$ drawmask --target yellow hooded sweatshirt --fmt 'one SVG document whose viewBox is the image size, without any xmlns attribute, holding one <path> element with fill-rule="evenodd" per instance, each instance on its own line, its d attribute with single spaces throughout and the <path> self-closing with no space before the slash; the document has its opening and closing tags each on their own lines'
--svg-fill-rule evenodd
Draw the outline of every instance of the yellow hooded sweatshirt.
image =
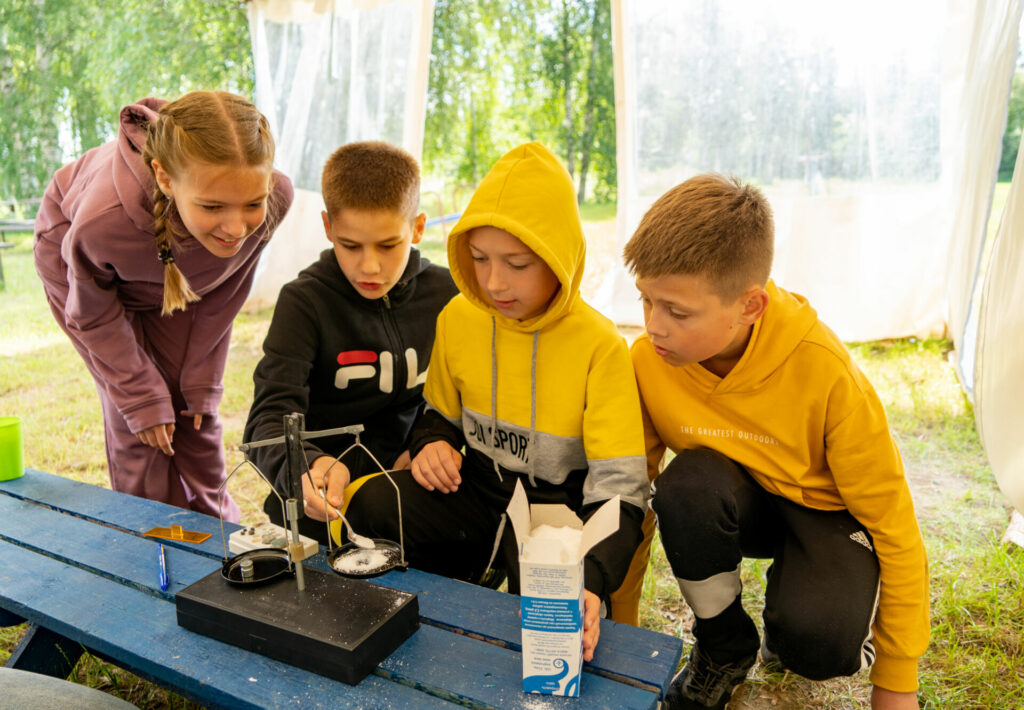
<svg viewBox="0 0 1024 710">
<path fill-rule="evenodd" d="M 612 322 L 584 302 L 579 293 L 585 258 L 585 246 L 572 181 L 556 157 L 536 141 L 516 148 L 499 160 L 479 186 L 447 242 L 449 268 L 460 292 L 440 313 L 424 393 L 428 408 L 423 420 L 436 412 L 447 422 L 448 433 L 414 433 L 413 453 L 431 440 L 446 439 L 457 449 L 466 444 L 463 475 L 491 476 L 496 483 L 505 476 L 520 474 L 529 497 L 536 481 L 578 489 L 570 495 L 585 507 L 621 495 L 623 513 L 614 554 L 586 558 L 586 588 L 602 597 L 616 588 L 623 578 L 640 535 L 639 526 L 650 490 L 645 468 L 642 416 L 627 345 Z M 522 322 L 506 316 L 494 307 L 477 282 L 468 244 L 469 230 L 488 225 L 510 232 L 544 260 L 561 283 L 546 312 Z"/>
<path fill-rule="evenodd" d="M 754 326 L 747 348 L 734 368 L 723 379 L 697 364 L 675 367 L 663 362 L 644 333 L 632 344 L 631 353 L 645 411 L 649 474 L 655 477 L 666 447 L 674 451 L 709 447 L 740 463 L 765 490 L 811 509 L 848 511 L 870 531 L 880 566 L 880 601 L 873 629 L 877 657 L 870 675 L 873 684 L 902 693 L 917 689 L 917 661 L 927 648 L 929 633 L 928 573 L 926 555 L 900 455 L 891 437 L 881 401 L 838 337 L 820 321 L 805 299 L 768 283 L 769 306 Z"/>
</svg>

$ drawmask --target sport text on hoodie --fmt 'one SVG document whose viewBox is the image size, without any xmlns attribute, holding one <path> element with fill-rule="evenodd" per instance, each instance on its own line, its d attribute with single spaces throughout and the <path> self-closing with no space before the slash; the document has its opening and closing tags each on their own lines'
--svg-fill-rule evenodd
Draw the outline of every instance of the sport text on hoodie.
<svg viewBox="0 0 1024 710">
<path fill-rule="evenodd" d="M 649 490 L 644 461 L 643 434 L 639 400 L 626 344 L 613 323 L 583 301 L 579 291 L 585 260 L 585 245 L 571 178 L 552 153 L 537 142 L 518 147 L 499 160 L 481 183 L 447 242 L 450 271 L 460 292 L 440 314 L 424 394 L 428 408 L 414 430 L 412 454 L 431 441 L 444 440 L 490 462 L 486 476 L 521 475 L 528 493 L 535 480 L 580 488 L 581 514 L 585 519 L 604 501 L 620 494 L 622 503 L 619 532 L 591 551 L 585 561 L 585 587 L 602 598 L 619 587 L 641 536 L 640 527 Z M 548 264 L 561 284 L 545 313 L 522 321 L 507 317 L 494 307 L 477 283 L 468 244 L 468 231 L 480 226 L 494 226 L 513 234 Z"/>
</svg>

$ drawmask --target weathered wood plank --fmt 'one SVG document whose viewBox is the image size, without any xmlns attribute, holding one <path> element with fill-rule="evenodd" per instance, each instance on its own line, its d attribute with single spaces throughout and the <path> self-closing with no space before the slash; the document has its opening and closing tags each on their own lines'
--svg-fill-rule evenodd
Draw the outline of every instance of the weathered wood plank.
<svg viewBox="0 0 1024 710">
<path fill-rule="evenodd" d="M 108 489 L 32 469 L 26 469 L 25 476 L 0 483 L 0 497 L 7 496 L 35 502 L 72 515 L 118 527 L 141 534 L 154 527 L 178 524 L 185 529 L 211 534 L 210 538 L 202 543 L 196 544 L 164 540 L 166 544 L 198 552 L 217 559 L 224 555 L 219 520 L 215 518 L 169 505 L 115 492 Z M 224 523 L 225 536 L 241 527 L 230 523 Z"/>
<path fill-rule="evenodd" d="M 0 539 L 81 568 L 152 595 L 172 599 L 174 593 L 219 568 L 221 562 L 164 544 L 169 584 L 167 591 L 159 591 L 157 553 L 160 540 L 141 537 L 15 498 L 0 495 L 0 519 L 5 520 L 0 530 Z"/>
<path fill-rule="evenodd" d="M 579 699 L 525 694 L 522 690 L 522 673 L 521 654 L 506 648 L 428 626 L 422 627 L 396 651 L 383 661 L 375 672 L 459 703 L 475 707 L 535 709 L 546 708 L 570 710 L 588 709 L 627 710 L 642 708 L 656 710 L 660 701 L 655 693 L 611 680 L 591 673 L 582 673 Z M 433 667 L 427 675 L 416 670 L 425 661 Z"/>
<path fill-rule="evenodd" d="M 461 633 L 465 633 L 520 651 L 521 637 L 519 617 L 519 597 L 439 577 L 411 569 L 404 572 L 395 571 L 374 579 L 377 584 L 418 593 L 421 617 L 429 623 Z M 600 637 L 593 661 L 584 664 L 584 670 L 649 689 L 667 688 L 682 653 L 682 641 L 674 637 L 602 619 Z M 326 568 L 326 561 L 319 556 L 310 560 L 311 564 Z"/>
</svg>

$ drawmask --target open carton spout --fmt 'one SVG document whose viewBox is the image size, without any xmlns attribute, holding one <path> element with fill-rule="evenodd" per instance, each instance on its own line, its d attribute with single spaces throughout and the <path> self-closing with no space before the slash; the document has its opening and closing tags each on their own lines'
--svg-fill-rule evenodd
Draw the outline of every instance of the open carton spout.
<svg viewBox="0 0 1024 710">
<path fill-rule="evenodd" d="M 538 504 L 530 505 L 521 482 L 517 482 L 516 488 L 506 510 L 514 529 L 519 552 L 523 662 L 523 689 L 527 692 L 577 697 L 579 693 L 582 656 L 584 569 L 583 560 L 591 548 L 619 529 L 620 501 L 618 495 L 604 503 L 585 524 L 565 505 Z M 578 553 L 567 563 L 534 562 L 523 557 L 526 542 L 533 530 L 542 525 L 571 528 L 582 531 Z"/>
</svg>

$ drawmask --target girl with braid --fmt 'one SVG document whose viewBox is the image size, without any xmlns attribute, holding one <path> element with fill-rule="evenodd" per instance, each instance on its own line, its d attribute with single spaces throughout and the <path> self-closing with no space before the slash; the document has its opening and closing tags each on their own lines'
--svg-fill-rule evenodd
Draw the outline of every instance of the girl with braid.
<svg viewBox="0 0 1024 710">
<path fill-rule="evenodd" d="M 240 511 L 228 495 L 218 506 L 217 491 L 225 477 L 221 427 L 217 412 L 233 320 L 248 295 L 259 255 L 290 205 L 293 193 L 289 179 L 273 169 L 274 143 L 266 120 L 251 102 L 230 93 L 197 91 L 170 102 L 148 97 L 121 110 L 119 137 L 58 170 L 46 191 L 35 222 L 34 260 L 55 319 L 71 340 L 95 380 L 104 419 L 107 460 L 112 489 L 237 521 Z"/>
</svg>

